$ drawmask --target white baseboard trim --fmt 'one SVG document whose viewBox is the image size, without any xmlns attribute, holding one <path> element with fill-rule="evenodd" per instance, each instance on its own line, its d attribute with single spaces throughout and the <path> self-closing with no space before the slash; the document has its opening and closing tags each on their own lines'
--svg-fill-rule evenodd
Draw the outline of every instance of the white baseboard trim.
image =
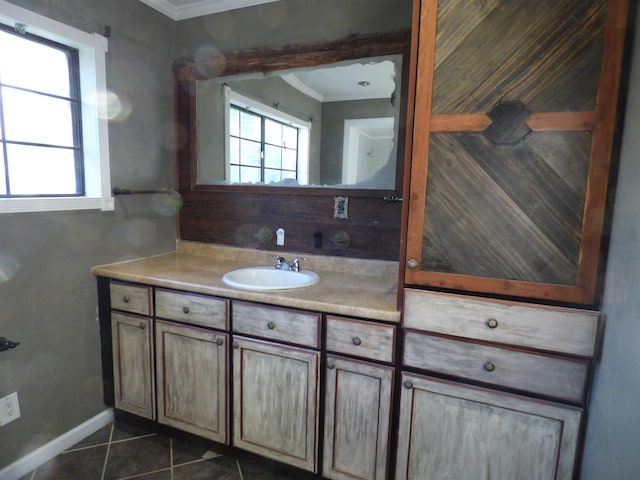
<svg viewBox="0 0 640 480">
<path fill-rule="evenodd" d="M 46 444 L 29 453 L 6 467 L 0 470 L 0 480 L 16 480 L 32 471 L 66 450 L 114 420 L 113 408 L 109 408 L 90 419 L 63 434 Z"/>
</svg>

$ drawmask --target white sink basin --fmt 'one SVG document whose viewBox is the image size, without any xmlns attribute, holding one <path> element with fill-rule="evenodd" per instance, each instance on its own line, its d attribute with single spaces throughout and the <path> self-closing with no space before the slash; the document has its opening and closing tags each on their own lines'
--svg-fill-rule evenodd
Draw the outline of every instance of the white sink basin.
<svg viewBox="0 0 640 480">
<path fill-rule="evenodd" d="M 319 281 L 319 277 L 316 273 L 309 271 L 295 271 L 275 269 L 274 267 L 249 267 L 228 272 L 222 278 L 223 282 L 228 285 L 236 288 L 250 290 L 271 290 L 292 289 L 306 287 L 314 284 Z"/>
</svg>

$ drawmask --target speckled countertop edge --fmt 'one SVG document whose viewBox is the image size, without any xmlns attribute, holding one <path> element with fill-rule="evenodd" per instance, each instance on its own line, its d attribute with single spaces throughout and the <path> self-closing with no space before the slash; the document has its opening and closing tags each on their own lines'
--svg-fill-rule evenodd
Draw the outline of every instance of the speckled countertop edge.
<svg viewBox="0 0 640 480">
<path fill-rule="evenodd" d="M 293 253 L 282 251 L 266 251 L 192 242 L 178 241 L 176 252 L 93 267 L 93 274 L 121 280 L 180 290 L 282 306 L 383 321 L 400 322 L 400 313 L 397 309 L 397 286 L 398 262 L 358 259 Z M 273 259 L 269 256 L 278 254 L 290 260 L 296 257 L 307 257 L 302 263 L 303 269 L 309 269 L 319 274 L 320 280 L 317 284 L 305 288 L 258 292 L 230 287 L 222 282 L 222 277 L 226 272 L 239 268 L 261 265 L 273 265 Z"/>
</svg>

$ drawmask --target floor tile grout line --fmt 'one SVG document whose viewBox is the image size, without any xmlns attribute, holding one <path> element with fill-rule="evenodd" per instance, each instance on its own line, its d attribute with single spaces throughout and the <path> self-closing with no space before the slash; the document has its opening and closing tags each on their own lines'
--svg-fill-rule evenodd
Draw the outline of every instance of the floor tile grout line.
<svg viewBox="0 0 640 480">
<path fill-rule="evenodd" d="M 112 422 L 109 437 L 109 441 L 108 441 L 105 455 L 101 477 L 101 480 L 105 480 L 108 459 L 111 445 L 111 441 L 113 437 L 113 433 L 115 428 L 115 422 Z"/>
<path fill-rule="evenodd" d="M 236 459 L 236 463 L 238 471 L 240 478 L 240 480 L 244 480 L 244 478 L 242 472 L 241 466 L 239 460 Z"/>
<path fill-rule="evenodd" d="M 61 453 L 61 455 L 64 455 L 70 453 L 74 453 L 99 447 L 106 446 L 109 444 L 109 440 L 105 442 L 99 443 L 94 445 L 90 445 L 76 448 L 68 449 Z"/>
<path fill-rule="evenodd" d="M 170 456 L 170 480 L 174 480 L 174 468 L 173 447 L 173 438 L 169 438 Z"/>
<path fill-rule="evenodd" d="M 148 434 L 138 436 L 122 439 L 110 441 L 111 444 L 117 444 L 127 442 L 129 441 L 152 437 L 159 435 L 156 433 L 152 433 Z"/>
</svg>

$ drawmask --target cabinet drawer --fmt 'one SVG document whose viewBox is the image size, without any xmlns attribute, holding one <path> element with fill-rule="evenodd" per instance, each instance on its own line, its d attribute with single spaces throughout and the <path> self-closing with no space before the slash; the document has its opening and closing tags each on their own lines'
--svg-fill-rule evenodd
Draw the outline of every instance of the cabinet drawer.
<svg viewBox="0 0 640 480">
<path fill-rule="evenodd" d="M 385 325 L 364 321 L 331 316 L 327 316 L 327 350 L 334 352 L 357 356 L 385 362 L 392 362 L 394 357 L 395 334 L 396 330 L 394 326 Z"/>
<path fill-rule="evenodd" d="M 590 367 L 590 362 L 586 360 L 564 358 L 548 355 L 524 352 L 414 332 L 405 332 L 403 365 L 454 376 L 460 378 L 474 380 L 569 401 L 575 403 L 582 403 L 585 397 Z"/>
<path fill-rule="evenodd" d="M 155 305 L 156 309 L 156 316 L 161 318 L 186 322 L 203 326 L 224 330 L 228 330 L 228 300 L 219 298 L 201 295 L 184 293 L 159 289 L 156 289 Z"/>
<path fill-rule="evenodd" d="M 139 285 L 133 285 L 116 282 L 111 282 L 110 286 L 111 308 L 149 316 L 152 314 L 151 305 L 151 287 Z"/>
<path fill-rule="evenodd" d="M 241 302 L 233 302 L 233 324 L 232 328 L 234 332 L 303 345 L 314 348 L 320 348 L 320 314 L 253 304 Z"/>
<path fill-rule="evenodd" d="M 417 290 L 406 290 L 403 327 L 449 335 L 588 357 L 594 356 L 597 337 L 599 316 L 598 312 L 547 306 L 496 301 L 486 301 L 464 296 L 444 294 Z"/>
</svg>

